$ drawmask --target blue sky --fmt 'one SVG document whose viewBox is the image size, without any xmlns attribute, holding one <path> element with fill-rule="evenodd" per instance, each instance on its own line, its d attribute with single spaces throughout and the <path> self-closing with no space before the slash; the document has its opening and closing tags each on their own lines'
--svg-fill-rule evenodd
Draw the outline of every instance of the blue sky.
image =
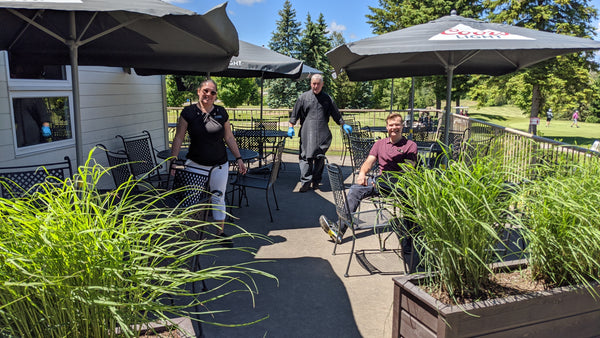
<svg viewBox="0 0 600 338">
<path fill-rule="evenodd" d="M 292 7 L 296 12 L 296 20 L 304 24 L 308 13 L 313 21 L 317 20 L 320 13 L 323 14 L 330 31 L 341 31 L 347 43 L 353 41 L 373 36 L 371 28 L 366 22 L 365 14 L 370 14 L 369 6 L 378 7 L 378 0 L 291 0 Z M 227 7 L 227 13 L 238 31 L 240 39 L 250 43 L 267 47 L 273 31 L 276 29 L 276 21 L 280 18 L 278 12 L 283 9 L 284 0 L 229 0 Z M 222 0 L 163 0 L 173 4 L 202 14 L 225 1 Z M 591 4 L 600 9 L 600 0 L 592 0 Z M 594 38 L 600 41 L 600 35 Z"/>
<path fill-rule="evenodd" d="M 330 30 L 342 32 L 346 42 L 354 41 L 373 36 L 370 26 L 366 22 L 366 14 L 370 13 L 368 6 L 378 6 L 378 0 L 291 0 L 292 7 L 296 12 L 296 20 L 304 24 L 309 13 L 313 21 L 317 20 L 320 13 L 322 12 Z M 276 21 L 280 19 L 278 12 L 283 9 L 284 0 L 230 0 L 227 5 L 227 13 L 238 31 L 239 38 L 247 42 L 267 47 L 272 35 L 276 28 Z M 162 0 L 184 8 L 203 14 L 215 6 L 221 4 L 225 0 Z"/>
</svg>

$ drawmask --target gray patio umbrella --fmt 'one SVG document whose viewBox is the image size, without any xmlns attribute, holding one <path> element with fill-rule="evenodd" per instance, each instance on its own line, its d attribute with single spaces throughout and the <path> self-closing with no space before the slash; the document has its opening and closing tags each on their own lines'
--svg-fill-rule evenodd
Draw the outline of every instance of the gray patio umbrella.
<svg viewBox="0 0 600 338">
<path fill-rule="evenodd" d="M 260 118 L 262 121 L 263 103 L 263 79 L 286 78 L 296 79 L 308 77 L 321 71 L 303 64 L 303 61 L 295 59 L 271 50 L 240 40 L 239 43 L 239 55 L 232 57 L 226 70 L 214 72 L 198 71 L 186 71 L 151 69 L 135 69 L 136 73 L 140 75 L 156 75 L 161 74 L 184 75 L 208 75 L 220 77 L 247 78 L 261 78 L 261 103 Z"/>
<path fill-rule="evenodd" d="M 103 0 L 15 1 L 0 1 L 0 21 L 2 25 L 0 32 L 0 50 L 8 50 L 10 60 L 24 63 L 71 65 L 75 134 L 78 164 L 84 159 L 82 146 L 78 72 L 78 65 L 139 67 L 163 69 L 218 71 L 226 68 L 231 57 L 239 52 L 237 32 L 225 12 L 225 5 L 220 5 L 203 15 L 171 5 L 159 0 Z"/>
<path fill-rule="evenodd" d="M 453 74 L 475 74 L 502 75 L 527 67 L 539 62 L 559 55 L 587 50 L 600 49 L 600 42 L 586 39 L 501 24 L 488 23 L 459 16 L 454 13 L 437 20 L 339 46 L 326 54 L 336 71 L 346 71 L 350 80 L 359 81 L 399 77 L 437 75 L 447 75 L 447 104 L 445 116 L 444 142 L 448 144 L 448 136 L 452 80 Z"/>
</svg>

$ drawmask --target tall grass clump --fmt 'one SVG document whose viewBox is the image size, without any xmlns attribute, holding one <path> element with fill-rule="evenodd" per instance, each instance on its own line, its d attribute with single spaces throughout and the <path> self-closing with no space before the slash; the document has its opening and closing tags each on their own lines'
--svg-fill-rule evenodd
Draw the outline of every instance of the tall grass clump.
<svg viewBox="0 0 600 338">
<path fill-rule="evenodd" d="M 246 248 L 227 249 L 218 245 L 221 240 L 209 235 L 201 240 L 189 234 L 210 232 L 215 224 L 198 221 L 196 215 L 209 209 L 210 205 L 198 205 L 186 208 L 167 208 L 165 203 L 171 193 L 152 190 L 133 195 L 136 180 L 132 180 L 112 192 L 104 193 L 97 189 L 98 180 L 109 170 L 94 164 L 90 154 L 86 165 L 79 168 L 74 178 L 55 184 L 42 184 L 28 196 L 17 199 L 0 199 L 0 335 L 27 337 L 74 337 L 137 336 L 141 324 L 182 316 L 203 321 L 211 314 L 206 309 L 206 303 L 235 291 L 226 291 L 218 286 L 207 292 L 190 288 L 191 284 L 210 279 L 212 284 L 240 283 L 238 290 L 254 292 L 253 276 L 275 277 L 245 264 L 229 266 L 212 266 L 198 270 L 191 266 L 192 259 L 197 256 L 216 255 L 225 250 L 250 250 Z M 256 236 L 243 231 L 238 236 Z"/>
<path fill-rule="evenodd" d="M 420 259 L 420 270 L 428 273 L 427 283 L 433 288 L 446 293 L 456 301 L 462 298 L 476 298 L 484 293 L 488 284 L 492 270 L 489 263 L 500 260 L 501 235 L 507 225 L 515 217 L 508 217 L 511 212 L 509 207 L 514 193 L 508 189 L 505 180 L 510 171 L 506 170 L 497 156 L 488 156 L 449 162 L 446 169 L 428 169 L 421 167 L 414 169 L 407 169 L 404 173 L 396 174 L 393 180 L 398 180 L 392 197 L 405 220 L 416 224 L 411 233 L 417 253 Z M 401 229 L 397 229 L 399 237 L 406 235 Z"/>
<path fill-rule="evenodd" d="M 557 164 L 547 164 L 538 170 L 545 175 L 539 175 L 535 183 L 528 186 L 525 192 L 525 205 L 527 209 L 527 216 L 524 220 L 524 236 L 527 242 L 530 255 L 529 263 L 534 279 L 544 281 L 550 285 L 561 286 L 577 284 L 585 285 L 592 291 L 590 282 L 600 282 L 600 168 L 595 160 L 571 165 L 567 173 L 563 167 L 557 168 Z"/>
</svg>

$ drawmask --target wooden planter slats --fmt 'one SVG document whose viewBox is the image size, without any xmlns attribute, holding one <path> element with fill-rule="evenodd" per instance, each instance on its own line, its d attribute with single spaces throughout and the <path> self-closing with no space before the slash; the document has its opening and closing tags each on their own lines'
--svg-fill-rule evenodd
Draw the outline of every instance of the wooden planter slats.
<svg viewBox="0 0 600 338">
<path fill-rule="evenodd" d="M 394 306 L 393 337 L 469 337 L 474 336 L 497 337 L 517 337 L 521 336 L 536 337 L 588 337 L 600 335 L 600 299 L 596 299 L 583 287 L 565 287 L 534 293 L 478 302 L 461 306 L 452 306 L 439 302 L 419 287 L 417 282 L 425 276 L 414 275 L 394 278 Z M 595 289 L 600 295 L 600 286 L 596 285 Z"/>
</svg>

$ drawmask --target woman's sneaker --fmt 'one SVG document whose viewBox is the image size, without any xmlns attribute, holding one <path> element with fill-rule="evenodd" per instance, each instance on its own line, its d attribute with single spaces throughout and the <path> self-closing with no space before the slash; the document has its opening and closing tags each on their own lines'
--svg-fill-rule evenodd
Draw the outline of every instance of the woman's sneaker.
<svg viewBox="0 0 600 338">
<path fill-rule="evenodd" d="M 338 232 L 337 225 L 333 222 L 332 222 L 323 215 L 322 214 L 319 218 L 319 222 L 322 228 L 331 238 L 335 243 L 340 244 L 341 244 L 342 240 L 342 235 Z"/>
</svg>

